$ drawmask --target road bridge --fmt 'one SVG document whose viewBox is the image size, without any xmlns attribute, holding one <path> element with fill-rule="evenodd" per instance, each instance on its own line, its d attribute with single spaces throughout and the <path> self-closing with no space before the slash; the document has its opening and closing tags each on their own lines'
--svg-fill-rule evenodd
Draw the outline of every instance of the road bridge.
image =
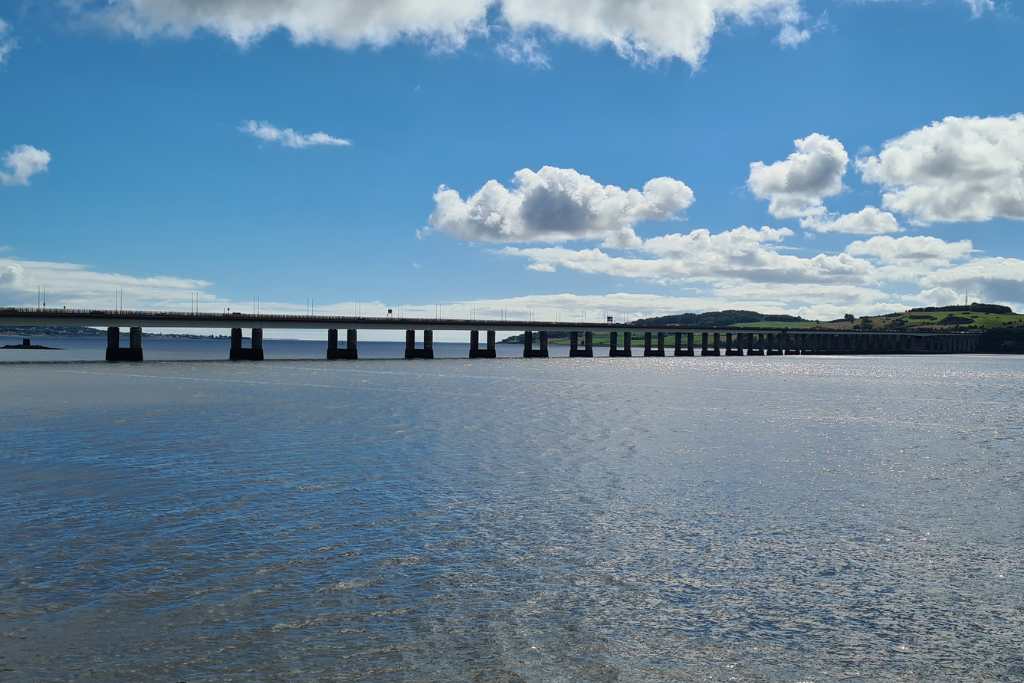
<svg viewBox="0 0 1024 683">
<path fill-rule="evenodd" d="M 593 357 L 593 334 L 608 334 L 610 344 L 609 357 L 632 357 L 634 337 L 643 343 L 642 356 L 712 356 L 827 354 L 971 353 L 977 351 L 980 334 L 972 332 L 937 333 L 776 327 L 768 328 L 663 326 L 635 323 L 425 318 L 150 311 L 0 308 L 0 326 L 21 327 L 81 326 L 107 329 L 107 361 L 143 361 L 142 328 L 225 329 L 232 331 L 228 357 L 232 360 L 263 360 L 263 331 L 267 329 L 326 330 L 327 340 L 325 358 L 333 360 L 358 359 L 358 330 L 404 330 L 406 359 L 433 358 L 433 332 L 438 331 L 464 331 L 469 333 L 469 358 L 496 358 L 496 334 L 524 332 L 523 357 L 548 358 L 549 335 L 556 333 L 569 336 L 571 357 Z M 127 347 L 121 344 L 121 329 L 129 330 Z M 344 345 L 339 342 L 339 330 L 345 330 Z M 242 331 L 250 330 L 247 346 Z"/>
</svg>

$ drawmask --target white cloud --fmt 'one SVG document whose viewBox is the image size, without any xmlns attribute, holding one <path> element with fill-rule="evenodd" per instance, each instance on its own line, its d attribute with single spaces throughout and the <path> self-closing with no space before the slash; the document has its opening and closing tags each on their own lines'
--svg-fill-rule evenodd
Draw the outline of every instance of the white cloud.
<svg viewBox="0 0 1024 683">
<path fill-rule="evenodd" d="M 259 122 L 250 120 L 243 123 L 239 130 L 261 140 L 269 142 L 275 142 L 287 147 L 300 149 L 315 146 L 350 146 L 351 142 L 346 139 L 335 137 L 323 132 L 317 132 L 309 134 L 299 133 L 290 128 L 280 129 L 267 122 Z"/>
<path fill-rule="evenodd" d="M 3 157 L 4 166 L 9 170 L 0 172 L 0 185 L 14 185 L 27 186 L 32 176 L 47 170 L 51 157 L 50 152 L 28 145 L 17 145 Z"/>
<path fill-rule="evenodd" d="M 1024 219 L 1024 113 L 1005 117 L 949 117 L 886 142 L 878 155 L 857 160 L 864 181 L 883 185 L 883 207 L 908 216 L 916 224 L 939 222 L 984 221 L 996 218 Z"/>
<path fill-rule="evenodd" d="M 876 236 L 867 240 L 851 242 L 844 252 L 854 256 L 876 259 L 884 263 L 897 263 L 905 261 L 922 261 L 946 263 L 962 259 L 971 255 L 974 250 L 972 242 L 968 240 L 949 242 L 930 236 L 907 236 L 896 238 L 888 236 Z"/>
<path fill-rule="evenodd" d="M 380 47 L 404 40 L 424 41 L 436 49 L 456 49 L 464 46 L 470 36 L 485 29 L 486 12 L 491 0 L 230 0 L 122 0 L 98 1 L 86 0 L 84 8 L 107 25 L 140 37 L 163 35 L 186 37 L 201 29 L 221 36 L 241 46 L 247 46 L 278 30 L 286 31 L 297 44 L 324 44 L 343 49 L 350 49 L 365 45 Z"/>
<path fill-rule="evenodd" d="M 2 19 L 0 19 L 0 65 L 4 64 L 10 54 L 17 46 L 17 41 L 11 34 L 10 25 Z"/>
<path fill-rule="evenodd" d="M 964 0 L 965 4 L 967 4 L 971 11 L 972 16 L 976 18 L 988 11 L 994 11 L 995 7 L 994 0 Z"/>
<path fill-rule="evenodd" d="M 625 2 L 621 0 L 588 0 L 584 2 L 553 2 L 549 0 L 502 0 L 501 14 L 512 29 L 517 32 L 542 31 L 591 47 L 612 46 L 619 55 L 636 62 L 647 63 L 677 59 L 697 68 L 708 52 L 713 34 L 729 24 L 749 24 L 757 22 L 780 27 L 780 42 L 792 45 L 805 39 L 798 27 L 805 19 L 799 0 L 646 0 L 642 2 Z"/>
<path fill-rule="evenodd" d="M 533 36 L 525 34 L 514 34 L 505 40 L 497 44 L 495 50 L 502 57 L 514 63 L 525 64 L 540 68 L 546 68 L 550 66 L 548 58 L 538 40 Z"/>
<path fill-rule="evenodd" d="M 839 215 L 813 216 L 802 219 L 801 226 L 810 230 L 821 233 L 839 233 L 865 235 L 875 235 L 900 232 L 901 229 L 897 220 L 893 214 L 879 209 L 873 206 L 867 206 L 857 212 Z"/>
<path fill-rule="evenodd" d="M 842 181 L 849 159 L 844 146 L 837 140 L 818 133 L 812 134 L 794 141 L 796 150 L 784 160 L 768 164 L 761 161 L 751 162 L 747 186 L 756 197 L 770 200 L 769 211 L 775 218 L 806 218 L 826 215 L 823 200 L 842 192 Z"/>
<path fill-rule="evenodd" d="M 613 256 L 598 248 L 576 250 L 560 247 L 526 248 L 509 247 L 502 250 L 504 254 L 528 258 L 532 269 L 549 272 L 559 268 L 586 273 L 646 280 L 663 283 L 716 283 L 741 281 L 763 283 L 860 283 L 868 280 L 874 268 L 869 262 L 844 253 L 835 255 L 821 254 L 805 257 L 779 253 L 773 245 L 794 234 L 790 230 L 765 227 L 758 230 L 743 226 L 715 234 L 705 229 L 698 229 L 686 234 L 666 235 L 643 241 L 636 249 L 649 256 Z"/>
<path fill-rule="evenodd" d="M 933 272 L 923 278 L 922 283 L 925 287 L 946 287 L 958 292 L 968 292 L 972 300 L 1006 304 L 1019 309 L 1024 299 L 1024 260 L 1013 258 L 993 257 L 973 260 L 958 266 Z"/>
<path fill-rule="evenodd" d="M 784 47 L 796 47 L 810 39 L 811 33 L 810 29 L 800 28 L 792 24 L 788 24 L 783 26 L 778 35 L 777 39 L 780 45 Z"/>
<path fill-rule="evenodd" d="M 489 13 L 497 27 L 510 30 L 513 38 L 499 45 L 501 53 L 534 64 L 543 59 L 536 33 L 593 47 L 610 46 L 623 57 L 644 64 L 677 59 L 695 68 L 702 64 L 715 34 L 734 25 L 762 24 L 779 28 L 778 43 L 788 47 L 807 40 L 809 32 L 801 27 L 806 17 L 799 0 L 674 0 L 555 2 L 548 0 L 290 0 L 283 2 L 270 0 L 78 0 L 71 4 L 110 27 L 141 37 L 155 35 L 188 36 L 199 30 L 209 31 L 246 47 L 276 30 L 286 31 L 297 44 L 318 43 L 349 50 L 363 45 L 382 46 L 405 40 L 424 41 L 434 49 L 451 50 L 462 48 L 472 36 L 487 34 Z"/>
<path fill-rule="evenodd" d="M 695 201 L 693 192 L 686 184 L 673 178 L 661 177 L 647 181 L 642 190 L 621 188 L 614 185 L 603 185 L 575 170 L 546 166 L 535 172 L 527 168 L 516 171 L 511 189 L 496 180 L 490 180 L 476 193 L 464 200 L 455 190 L 441 186 L 434 195 L 435 208 L 429 219 L 430 230 L 443 232 L 462 239 L 489 242 L 560 242 L 583 239 L 602 239 L 607 245 L 626 248 L 637 246 L 641 241 L 634 229 L 638 222 L 646 220 L 667 220 L 676 218 Z"/>
<path fill-rule="evenodd" d="M 208 288 L 211 284 L 201 280 L 162 276 L 143 277 L 95 271 L 82 264 L 0 258 L 0 292 L 4 299 L 20 304 L 35 303 L 37 288 L 45 288 L 52 303 L 70 307 L 111 307 L 115 290 L 125 290 L 126 300 L 136 305 L 157 308 L 180 305 L 191 298 L 191 292 Z"/>
</svg>

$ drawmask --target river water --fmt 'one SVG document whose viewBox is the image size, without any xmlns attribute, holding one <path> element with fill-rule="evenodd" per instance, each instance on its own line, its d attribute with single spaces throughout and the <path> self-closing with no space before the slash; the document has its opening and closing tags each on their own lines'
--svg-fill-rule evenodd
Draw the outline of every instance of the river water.
<svg viewBox="0 0 1024 683">
<path fill-rule="evenodd" d="M 0 372 L 0 681 L 635 681 L 1024 680 L 1024 358 L 973 356 L 821 357 L 321 361 L 3 364 Z"/>
</svg>

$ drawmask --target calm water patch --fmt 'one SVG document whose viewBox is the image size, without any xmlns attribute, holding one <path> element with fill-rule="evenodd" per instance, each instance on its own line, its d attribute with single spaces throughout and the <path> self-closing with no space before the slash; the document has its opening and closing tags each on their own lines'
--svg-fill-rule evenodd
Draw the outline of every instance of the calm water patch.
<svg viewBox="0 0 1024 683">
<path fill-rule="evenodd" d="M 7 364 L 0 375 L 0 681 L 229 680 L 540 681 L 855 680 L 1018 680 L 1024 677 L 1024 461 L 1024 358 L 940 357 L 823 357 L 393 361 L 237 363 L 215 362 Z"/>
</svg>

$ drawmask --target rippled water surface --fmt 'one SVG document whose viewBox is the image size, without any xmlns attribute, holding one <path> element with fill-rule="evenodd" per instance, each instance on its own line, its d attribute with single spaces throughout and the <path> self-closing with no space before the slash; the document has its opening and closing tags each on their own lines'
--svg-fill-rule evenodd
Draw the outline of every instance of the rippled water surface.
<svg viewBox="0 0 1024 683">
<path fill-rule="evenodd" d="M 109 681 L 374 680 L 387 681 L 1024 680 L 1024 358 L 936 356 L 386 361 L 4 365 L 0 375 L 0 681 Z"/>
</svg>

